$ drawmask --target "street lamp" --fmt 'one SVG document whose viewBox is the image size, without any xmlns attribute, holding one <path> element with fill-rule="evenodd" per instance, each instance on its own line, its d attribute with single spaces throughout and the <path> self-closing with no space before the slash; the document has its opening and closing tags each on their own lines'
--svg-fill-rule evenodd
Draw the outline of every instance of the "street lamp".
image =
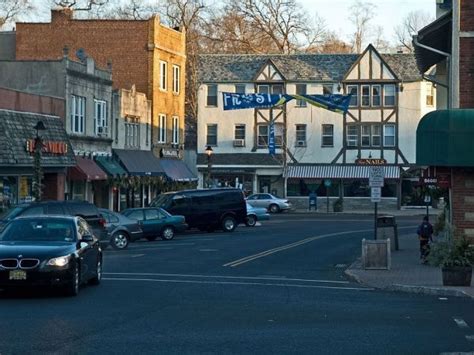
<svg viewBox="0 0 474 355">
<path fill-rule="evenodd" d="M 212 186 L 211 173 L 212 164 L 211 157 L 213 153 L 213 150 L 211 146 L 209 145 L 208 145 L 205 150 L 206 155 L 207 154 L 208 172 L 208 187 Z"/>
<path fill-rule="evenodd" d="M 43 142 L 39 134 L 39 131 L 43 131 L 47 129 L 42 121 L 38 121 L 34 127 L 33 127 L 36 131 L 36 135 L 34 141 L 34 172 L 33 191 L 33 195 L 36 201 L 41 201 L 42 195 L 42 182 L 43 174 L 41 164 L 42 154 Z"/>
</svg>

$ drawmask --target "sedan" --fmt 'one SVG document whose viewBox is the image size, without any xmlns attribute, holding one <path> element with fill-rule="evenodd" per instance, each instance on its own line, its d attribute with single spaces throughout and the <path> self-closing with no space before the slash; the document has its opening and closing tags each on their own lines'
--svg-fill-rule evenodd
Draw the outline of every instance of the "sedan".
<svg viewBox="0 0 474 355">
<path fill-rule="evenodd" d="M 268 220 L 270 219 L 270 216 L 265 208 L 253 207 L 248 203 L 247 204 L 247 215 L 245 223 L 247 227 L 254 227 L 257 223 L 257 221 Z"/>
<path fill-rule="evenodd" d="M 185 222 L 184 216 L 178 215 L 172 215 L 163 209 L 161 208 L 131 208 L 123 211 L 122 214 L 132 219 L 138 220 L 143 231 L 143 235 L 147 240 L 152 241 L 156 239 L 159 235 L 164 240 L 172 240 L 176 232 L 182 232 L 186 230 L 188 226 Z"/>
<path fill-rule="evenodd" d="M 272 213 L 276 213 L 281 212 L 285 210 L 288 210 L 292 207 L 288 200 L 277 197 L 271 194 L 265 193 L 259 193 L 257 194 L 253 194 L 247 197 L 247 202 L 253 207 L 258 207 L 265 208 Z"/>
<path fill-rule="evenodd" d="M 81 217 L 63 216 L 38 216 L 36 217 L 20 217 L 8 223 L 0 235 L 0 288 L 12 288 L 24 286 L 49 286 L 60 287 L 68 296 L 76 296 L 79 292 L 80 284 L 88 282 L 96 286 L 100 283 L 102 275 L 102 252 L 98 240 L 93 234 L 90 226 Z"/>
<path fill-rule="evenodd" d="M 128 247 L 129 243 L 137 240 L 143 238 L 143 232 L 137 220 L 129 218 L 124 215 L 105 209 L 99 208 L 99 211 L 106 221 L 105 226 L 108 232 L 110 239 L 110 243 L 114 249 L 125 249 Z"/>
</svg>

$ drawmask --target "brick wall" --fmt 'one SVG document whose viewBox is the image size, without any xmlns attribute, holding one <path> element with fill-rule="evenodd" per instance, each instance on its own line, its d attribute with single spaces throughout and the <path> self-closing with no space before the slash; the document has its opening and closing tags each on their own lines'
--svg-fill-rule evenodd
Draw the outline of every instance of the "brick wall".
<svg viewBox="0 0 474 355">
<path fill-rule="evenodd" d="M 460 45 L 459 68 L 459 77 L 463 79 L 460 81 L 460 108 L 474 108 L 474 38 L 465 37 L 460 39 Z"/>
<path fill-rule="evenodd" d="M 474 244 L 474 169 L 469 169 L 455 168 L 453 169 L 452 184 L 452 202 L 451 204 L 453 212 L 453 224 L 456 229 L 456 234 L 464 234 L 469 237 Z"/>
<path fill-rule="evenodd" d="M 44 186 L 43 193 L 43 200 L 56 200 L 63 201 L 65 196 L 64 197 L 65 183 L 66 179 L 64 173 L 55 173 L 53 174 L 45 174 L 43 182 Z"/>
<path fill-rule="evenodd" d="M 459 2 L 461 3 L 460 25 L 460 30 L 463 31 L 474 31 L 474 2 L 471 0 L 463 0 Z"/>
<path fill-rule="evenodd" d="M 16 54 L 17 60 L 32 60 L 61 59 L 65 45 L 69 47 L 69 56 L 74 59 L 76 51 L 81 48 L 96 61 L 98 67 L 106 67 L 108 62 L 112 60 L 114 88 L 129 88 L 134 83 L 138 91 L 148 93 L 148 39 L 149 21 L 107 20 L 73 20 L 70 11 L 52 10 L 52 23 L 17 23 Z"/>
</svg>

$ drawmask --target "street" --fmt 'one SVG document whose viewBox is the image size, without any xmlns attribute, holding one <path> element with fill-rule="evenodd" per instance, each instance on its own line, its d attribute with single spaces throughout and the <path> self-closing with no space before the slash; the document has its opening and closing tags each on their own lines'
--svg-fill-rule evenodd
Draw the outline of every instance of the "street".
<svg viewBox="0 0 474 355">
<path fill-rule="evenodd" d="M 63 298 L 50 291 L 28 291 L 0 294 L 1 331 L 0 354 L 39 353 L 81 354 L 110 353 L 173 353 L 177 354 L 204 353 L 232 354 L 236 353 L 381 354 L 432 354 L 474 351 L 474 302 L 469 299 L 386 292 L 372 289 L 356 283 L 345 276 L 344 271 L 360 254 L 361 238 L 373 238 L 373 220 L 371 216 L 343 215 L 278 214 L 255 228 L 240 226 L 232 233 L 204 233 L 195 231 L 176 236 L 173 241 L 135 242 L 125 251 L 105 250 L 104 255 L 104 276 L 101 286 L 84 286 L 77 298 Z M 397 221 L 401 234 L 413 233 L 419 217 L 399 217 Z"/>
</svg>

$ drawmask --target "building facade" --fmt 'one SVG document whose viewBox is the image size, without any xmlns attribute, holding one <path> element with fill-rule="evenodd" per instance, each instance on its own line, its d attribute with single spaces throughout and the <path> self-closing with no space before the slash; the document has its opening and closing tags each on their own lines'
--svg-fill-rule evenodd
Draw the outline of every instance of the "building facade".
<svg viewBox="0 0 474 355">
<path fill-rule="evenodd" d="M 401 204 L 402 168 L 415 168 L 415 140 L 417 123 L 426 112 L 434 109 L 435 101 L 431 84 L 423 80 L 413 55 L 401 54 L 380 54 L 370 44 L 362 54 L 312 55 L 205 55 L 200 58 L 200 77 L 198 127 L 198 166 L 202 186 L 211 171 L 211 179 L 216 186 L 240 185 L 248 192 L 268 192 L 291 198 L 296 204 L 307 203 L 307 196 L 313 189 L 321 196 L 328 194 L 333 200 L 343 196 L 345 204 L 370 204 L 369 173 L 368 164 L 384 165 L 386 184 L 382 191 L 385 205 L 397 206 Z M 342 114 L 322 109 L 300 100 L 293 100 L 278 108 L 223 111 L 222 92 L 290 94 L 352 94 L 349 112 Z M 276 155 L 268 154 L 269 121 L 274 120 L 275 128 Z M 209 161 L 204 151 L 209 145 L 213 151 Z"/>
</svg>

